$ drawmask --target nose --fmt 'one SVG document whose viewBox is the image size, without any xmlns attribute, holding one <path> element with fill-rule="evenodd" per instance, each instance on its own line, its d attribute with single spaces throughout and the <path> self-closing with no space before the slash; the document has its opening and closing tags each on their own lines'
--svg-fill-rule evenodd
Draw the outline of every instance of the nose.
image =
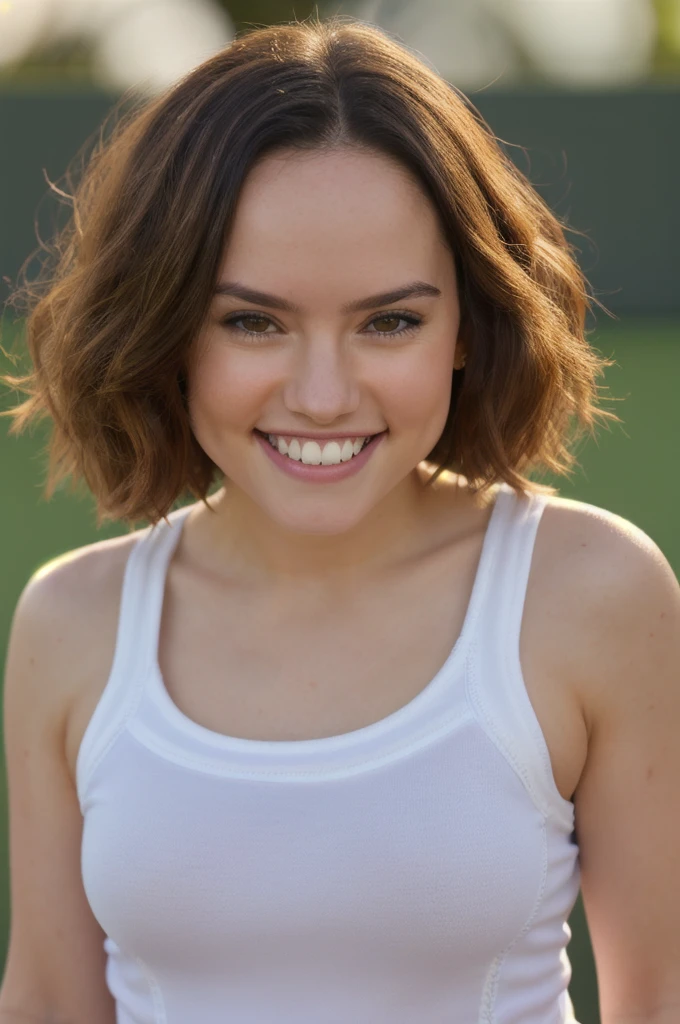
<svg viewBox="0 0 680 1024">
<path fill-rule="evenodd" d="M 296 363 L 285 385 L 284 396 L 287 409 L 315 423 L 327 425 L 349 418 L 360 407 L 361 389 L 356 373 L 355 360 L 351 352 L 343 351 L 342 346 L 324 338 L 306 346 L 297 355 Z"/>
</svg>

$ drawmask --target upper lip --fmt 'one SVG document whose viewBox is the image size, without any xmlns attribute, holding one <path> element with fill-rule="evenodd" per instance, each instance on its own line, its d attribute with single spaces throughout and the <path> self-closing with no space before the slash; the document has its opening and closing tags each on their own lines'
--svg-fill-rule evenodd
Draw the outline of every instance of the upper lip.
<svg viewBox="0 0 680 1024">
<path fill-rule="evenodd" d="M 279 431 L 271 430 L 267 431 L 261 430 L 260 433 L 283 437 L 288 437 L 307 438 L 315 440 L 329 440 L 350 438 L 363 437 L 369 437 L 382 432 L 365 432 L 357 431 L 344 433 L 332 434 L 315 433 L 293 430 Z"/>
</svg>

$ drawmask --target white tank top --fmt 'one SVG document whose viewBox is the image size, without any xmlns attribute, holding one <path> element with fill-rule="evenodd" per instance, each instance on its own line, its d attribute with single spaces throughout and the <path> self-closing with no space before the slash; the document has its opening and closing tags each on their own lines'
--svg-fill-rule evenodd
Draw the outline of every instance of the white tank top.
<svg viewBox="0 0 680 1024">
<path fill-rule="evenodd" d="M 106 980 L 117 1005 L 117 1024 L 572 1024 L 568 919 L 578 895 L 580 876 L 573 803 L 562 798 L 554 781 L 547 745 L 525 688 L 519 660 L 520 623 L 536 531 L 547 499 L 541 495 L 520 496 L 504 483 L 498 487 L 462 632 L 443 666 L 414 699 L 384 719 L 346 734 L 300 741 L 254 740 L 219 734 L 191 720 L 174 704 L 162 681 L 156 654 L 165 579 L 189 506 L 172 511 L 165 520 L 141 530 L 126 564 L 115 653 L 109 679 L 85 732 L 77 761 L 77 789 L 83 815 L 82 876 L 89 904 L 106 935 Z"/>
</svg>

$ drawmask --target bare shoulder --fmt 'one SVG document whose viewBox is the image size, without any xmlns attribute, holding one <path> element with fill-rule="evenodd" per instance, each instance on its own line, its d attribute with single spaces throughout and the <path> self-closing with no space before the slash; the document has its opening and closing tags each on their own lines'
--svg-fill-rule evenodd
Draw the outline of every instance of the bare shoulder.
<svg viewBox="0 0 680 1024">
<path fill-rule="evenodd" d="M 71 705 L 86 692 L 92 697 L 103 688 L 115 643 L 116 613 L 126 557 L 134 541 L 134 535 L 99 542 L 67 553 L 41 566 L 31 577 L 20 595 L 13 617 L 3 687 L 4 733 L 8 788 L 11 901 L 11 928 L 0 1000 L 3 1009 L 21 1011 L 31 1020 L 114 1021 L 115 1007 L 105 982 L 106 955 L 102 928 L 92 912 L 82 885 L 80 857 L 83 825 L 71 755 L 67 756 L 66 727 Z M 48 850 L 49 856 L 35 855 Z"/>
<path fill-rule="evenodd" d="M 608 615 L 620 616 L 621 612 L 637 603 L 640 585 L 647 588 L 677 582 L 668 560 L 655 541 L 639 526 L 614 512 L 591 504 L 557 496 L 549 496 L 536 541 L 539 556 L 550 556 L 568 589 L 570 599 L 578 598 L 580 606 L 587 606 L 590 614 L 598 607 L 600 623 Z"/>
<path fill-rule="evenodd" d="M 535 545 L 535 591 L 553 625 L 551 632 L 563 670 L 578 692 L 587 722 L 592 727 L 598 715 L 608 713 L 611 701 L 618 699 L 626 677 L 623 666 L 632 659 L 634 646 L 644 644 L 655 624 L 673 623 L 680 609 L 680 587 L 669 562 L 654 540 L 642 529 L 622 516 L 601 507 L 551 495 L 544 510 Z"/>
<path fill-rule="evenodd" d="M 680 840 L 679 818 L 668 810 L 677 806 L 680 749 L 677 740 L 680 718 L 680 585 L 664 553 L 646 532 L 619 515 L 585 504 L 551 498 L 536 538 L 545 578 L 554 582 L 544 597 L 558 623 L 560 682 L 565 673 L 578 684 L 589 723 L 587 753 L 574 795 L 582 895 L 596 964 L 601 1011 L 610 1020 L 652 1019 L 658 1007 L 678 1007 L 678 965 L 677 922 L 680 911 L 680 891 L 676 883 Z"/>
<path fill-rule="evenodd" d="M 127 559 L 140 531 L 123 536 L 99 541 L 62 554 L 39 567 L 29 579 L 20 596 L 14 615 L 15 628 L 24 638 L 23 642 L 30 647 L 30 658 L 35 670 L 31 675 L 40 691 L 25 698 L 40 702 L 50 723 L 66 737 L 72 707 L 104 672 L 104 681 L 113 657 L 122 584 Z"/>
<path fill-rule="evenodd" d="M 37 613 L 47 617 L 42 624 L 52 624 L 59 635 L 63 632 L 77 635 L 79 643 L 85 639 L 83 627 L 92 623 L 102 611 L 109 612 L 111 601 L 118 602 L 127 558 L 141 531 L 136 531 L 127 535 L 95 542 L 64 553 L 41 565 L 32 575 L 22 593 L 19 604 L 30 604 Z"/>
<path fill-rule="evenodd" d="M 632 522 L 612 511 L 599 506 L 557 495 L 549 495 L 543 517 L 545 524 L 543 531 L 553 542 L 561 540 L 571 549 L 576 541 L 576 546 L 590 549 L 587 555 L 608 559 L 614 569 L 622 564 L 621 560 L 633 557 L 636 552 L 641 552 L 643 557 L 655 556 L 659 560 L 665 560 L 659 548 L 649 535 Z"/>
</svg>

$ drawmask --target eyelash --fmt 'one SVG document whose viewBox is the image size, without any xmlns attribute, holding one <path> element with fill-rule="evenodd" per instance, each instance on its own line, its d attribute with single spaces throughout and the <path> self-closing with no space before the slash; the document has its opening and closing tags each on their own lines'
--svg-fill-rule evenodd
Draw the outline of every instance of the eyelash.
<svg viewBox="0 0 680 1024">
<path fill-rule="evenodd" d="M 398 337 L 415 332 L 422 324 L 424 318 L 414 316 L 398 310 L 394 310 L 373 318 L 367 326 L 381 320 L 398 319 L 406 321 L 410 326 L 397 331 L 389 332 L 368 332 L 389 338 Z M 250 331 L 244 328 L 238 328 L 234 325 L 239 321 L 251 319 L 258 320 L 266 320 L 270 323 L 275 322 L 263 314 L 250 313 L 244 314 L 236 314 L 220 321 L 225 328 L 236 330 L 251 337 L 264 338 L 272 336 L 265 332 L 258 332 Z"/>
</svg>

